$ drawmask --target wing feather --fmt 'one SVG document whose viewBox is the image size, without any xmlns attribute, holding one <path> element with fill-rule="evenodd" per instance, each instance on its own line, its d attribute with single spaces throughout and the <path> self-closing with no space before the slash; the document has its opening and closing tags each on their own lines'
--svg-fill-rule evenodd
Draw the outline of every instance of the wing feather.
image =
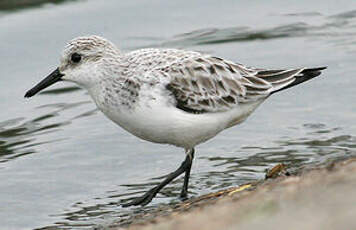
<svg viewBox="0 0 356 230">
<path fill-rule="evenodd" d="M 197 113 L 226 111 L 240 104 L 255 102 L 266 98 L 273 93 L 280 91 L 301 83 L 319 75 L 326 67 L 306 69 L 268 70 L 249 67 L 220 58 L 202 54 L 197 52 L 172 49 L 143 49 L 131 52 L 126 55 L 128 72 L 136 72 L 137 76 L 145 76 L 150 80 L 162 77 L 168 81 L 166 87 L 174 97 L 177 107 L 185 111 Z"/>
<path fill-rule="evenodd" d="M 199 57 L 198 59 L 188 60 L 174 67 L 175 70 L 167 73 L 172 77 L 166 88 L 172 92 L 177 102 L 177 106 L 186 111 L 198 113 L 225 111 L 230 109 L 240 103 L 246 103 L 249 101 L 255 101 L 261 98 L 268 96 L 273 85 L 262 78 L 257 77 L 258 71 L 248 68 L 242 65 L 225 61 L 222 59 L 209 56 L 205 57 Z"/>
<path fill-rule="evenodd" d="M 215 112 L 226 111 L 240 104 L 252 103 L 266 98 L 273 93 L 287 88 L 291 85 L 299 84 L 301 82 L 295 83 L 297 79 L 309 80 L 307 73 L 311 76 L 317 76 L 322 68 L 316 69 L 304 69 L 272 70 L 258 69 L 231 62 L 223 59 L 211 56 L 198 55 L 192 58 L 188 58 L 181 62 L 175 62 L 167 66 L 157 69 L 164 71 L 169 78 L 166 89 L 170 91 L 175 99 L 177 107 L 185 111 L 194 113 Z M 318 74 L 309 74 L 312 72 L 318 72 Z"/>
</svg>

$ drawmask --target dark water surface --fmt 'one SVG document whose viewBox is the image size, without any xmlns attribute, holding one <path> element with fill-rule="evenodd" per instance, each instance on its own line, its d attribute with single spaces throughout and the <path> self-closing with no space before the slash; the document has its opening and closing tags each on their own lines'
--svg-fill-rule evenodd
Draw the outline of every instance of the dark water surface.
<svg viewBox="0 0 356 230">
<path fill-rule="evenodd" d="M 250 1 L 183 1 L 57 1 L 58 4 L 39 4 L 35 7 L 14 11 L 4 8 L 0 12 L 0 73 L 0 229 L 31 229 L 35 228 L 68 229 L 89 229 L 95 225 L 109 223 L 116 218 L 125 218 L 133 212 L 140 212 L 142 208 L 120 208 L 120 201 L 141 193 L 160 181 L 159 177 L 175 169 L 184 158 L 183 150 L 174 147 L 149 143 L 138 139 L 115 125 L 98 112 L 85 91 L 70 84 L 58 84 L 47 91 L 29 100 L 22 98 L 25 92 L 57 66 L 60 51 L 68 40 L 80 35 L 97 34 L 110 39 L 125 51 L 148 46 L 191 49 L 209 53 L 250 65 L 265 68 L 312 66 L 329 66 L 321 77 L 295 88 L 279 93 L 268 100 L 243 124 L 225 131 L 212 140 L 198 147 L 191 178 L 190 195 L 195 196 L 264 177 L 264 170 L 277 163 L 283 162 L 295 168 L 310 164 L 321 164 L 336 158 L 355 155 L 356 149 L 356 2 L 351 0 L 335 1 L 296 1 L 292 4 L 285 1 L 268 1 L 257 4 Z M 145 210 L 170 202 L 177 202 L 182 180 L 178 179 L 162 192 Z"/>
</svg>

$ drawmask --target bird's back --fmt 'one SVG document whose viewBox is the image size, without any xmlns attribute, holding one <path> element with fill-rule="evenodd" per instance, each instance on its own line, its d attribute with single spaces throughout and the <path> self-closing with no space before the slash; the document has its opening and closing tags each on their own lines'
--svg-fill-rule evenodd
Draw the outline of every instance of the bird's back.
<svg viewBox="0 0 356 230">
<path fill-rule="evenodd" d="M 125 55 L 125 61 L 128 65 L 130 71 L 135 72 L 141 72 L 146 73 L 149 71 L 158 70 L 162 68 L 168 67 L 174 64 L 181 64 L 186 61 L 192 59 L 196 58 L 202 55 L 201 53 L 176 49 L 165 49 L 147 48 L 145 49 L 141 49 L 130 52 Z"/>
<path fill-rule="evenodd" d="M 127 60 L 129 64 L 131 72 L 135 72 L 138 77 L 144 80 L 144 77 L 153 79 L 158 78 L 156 82 L 160 83 L 164 82 L 166 89 L 172 93 L 176 101 L 176 106 L 181 109 L 193 113 L 216 112 L 226 111 L 238 105 L 249 103 L 262 100 L 273 93 L 290 87 L 317 76 L 323 68 L 307 69 L 303 68 L 293 69 L 269 70 L 249 67 L 216 57 L 197 52 L 172 49 L 141 49 L 127 54 Z"/>
<path fill-rule="evenodd" d="M 248 117 L 260 103 L 273 93 L 300 83 L 320 74 L 322 68 L 308 69 L 269 70 L 247 67 L 241 64 L 197 52 L 172 49 L 142 49 L 125 54 L 125 64 L 127 81 L 121 91 L 127 90 L 127 98 L 131 100 L 126 103 L 127 108 L 114 115 L 106 114 L 113 120 L 132 133 L 142 138 L 153 142 L 168 143 L 184 147 L 192 147 L 214 136 L 224 129 L 240 123 Z M 132 102 L 131 91 L 132 86 L 136 86 L 137 94 Z"/>
</svg>

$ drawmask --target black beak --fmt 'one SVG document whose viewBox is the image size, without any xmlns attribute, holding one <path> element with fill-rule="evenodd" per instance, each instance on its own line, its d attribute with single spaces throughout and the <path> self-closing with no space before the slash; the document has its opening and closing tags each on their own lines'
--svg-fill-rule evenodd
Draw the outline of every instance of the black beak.
<svg viewBox="0 0 356 230">
<path fill-rule="evenodd" d="M 61 80 L 62 76 L 64 76 L 64 75 L 60 73 L 60 72 L 58 68 L 55 70 L 39 83 L 31 89 L 30 90 L 26 92 L 25 96 L 26 98 L 34 96 L 35 94 L 44 89 L 57 82 Z"/>
</svg>

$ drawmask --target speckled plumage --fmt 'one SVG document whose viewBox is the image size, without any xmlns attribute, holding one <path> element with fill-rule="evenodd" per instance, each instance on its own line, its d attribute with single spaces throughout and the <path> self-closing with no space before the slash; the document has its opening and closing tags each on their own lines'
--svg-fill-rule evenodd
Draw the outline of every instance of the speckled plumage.
<svg viewBox="0 0 356 230">
<path fill-rule="evenodd" d="M 146 205 L 167 184 L 175 178 L 185 172 L 185 178 L 181 194 L 182 198 L 187 196 L 188 182 L 193 159 L 195 146 L 212 138 L 220 132 L 242 122 L 271 94 L 296 85 L 319 75 L 325 67 L 310 69 L 268 70 L 253 68 L 206 54 L 197 52 L 172 49 L 142 49 L 128 53 L 120 52 L 115 45 L 103 38 L 95 36 L 77 38 L 69 42 L 62 55 L 59 67 L 46 78 L 26 93 L 25 97 L 31 97 L 41 90 L 60 80 L 71 81 L 83 87 L 87 90 L 99 109 L 110 119 L 123 128 L 138 137 L 151 142 L 169 144 L 185 148 L 187 156 L 185 160 L 177 170 L 168 175 L 166 179 L 143 195 L 126 205 Z"/>
<path fill-rule="evenodd" d="M 62 79 L 75 82 L 87 89 L 100 110 L 112 120 L 133 134 L 143 139 L 154 142 L 171 144 L 189 149 L 211 138 L 226 128 L 233 126 L 241 122 L 263 101 L 272 93 L 292 85 L 294 81 L 308 73 L 308 69 L 272 70 L 266 70 L 249 67 L 220 58 L 198 52 L 172 49 L 142 49 L 126 53 L 120 52 L 116 46 L 107 40 L 97 36 L 75 38 L 66 46 L 61 59 L 60 71 L 66 75 Z M 74 64 L 70 62 L 70 55 L 75 52 L 83 56 L 82 64 Z M 310 72 L 319 72 L 320 69 L 311 69 Z"/>
</svg>

